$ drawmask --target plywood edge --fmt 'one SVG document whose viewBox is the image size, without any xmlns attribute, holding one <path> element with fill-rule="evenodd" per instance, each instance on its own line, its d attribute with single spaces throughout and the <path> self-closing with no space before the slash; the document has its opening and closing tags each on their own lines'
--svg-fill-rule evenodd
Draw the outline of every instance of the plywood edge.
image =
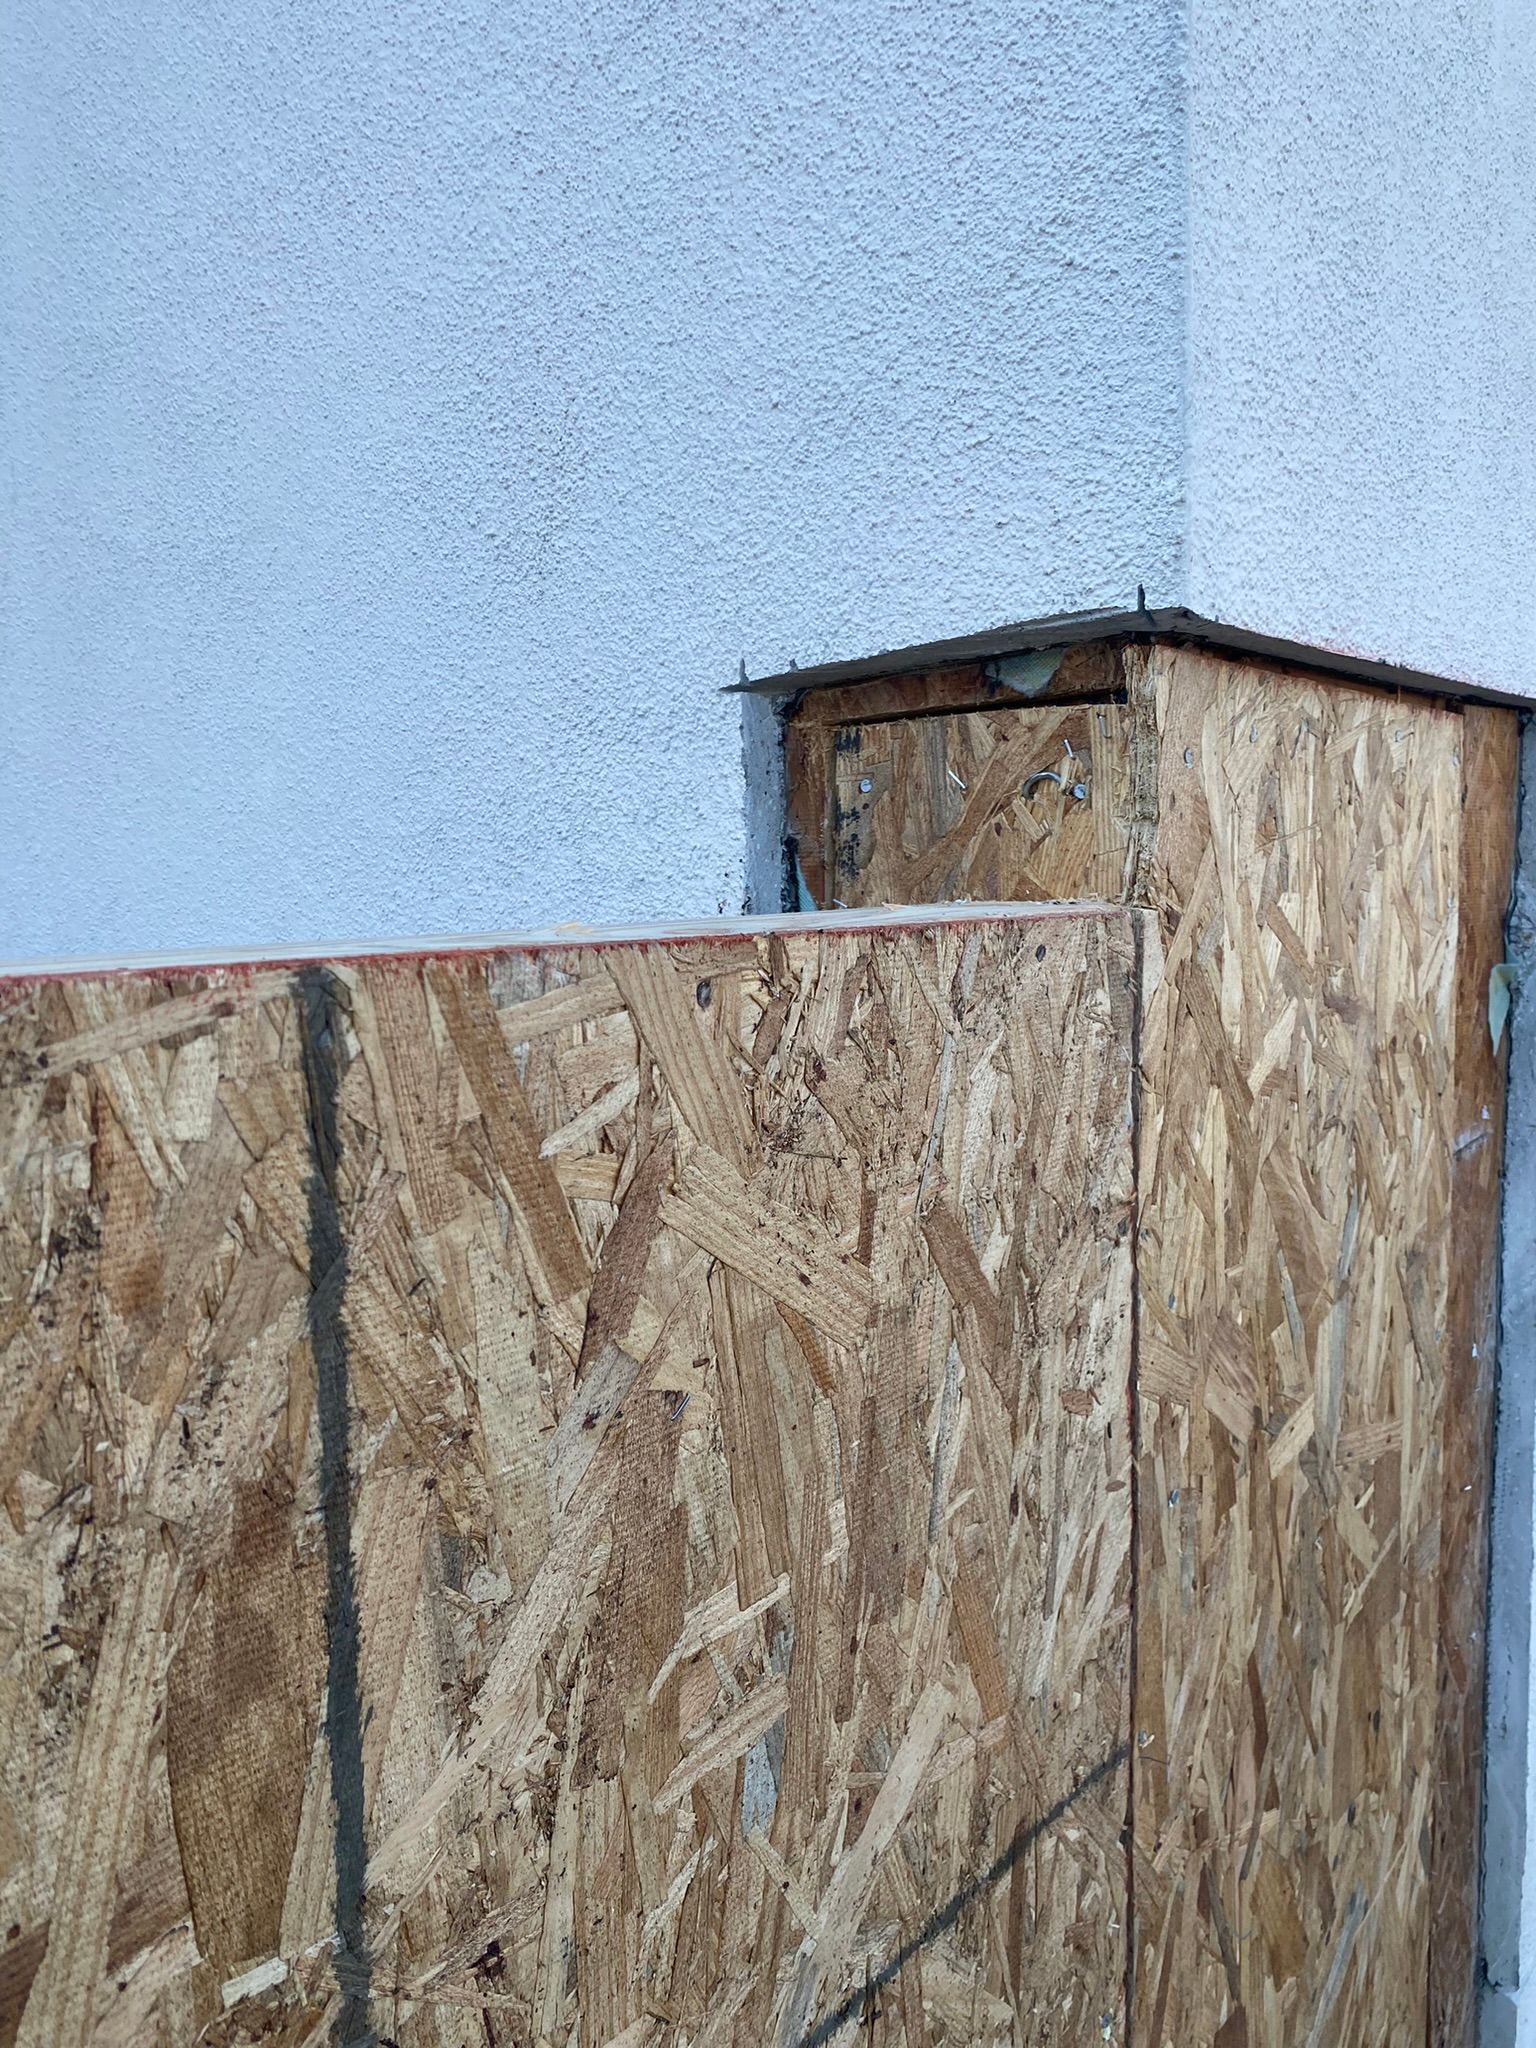
<svg viewBox="0 0 1536 2048">
<path fill-rule="evenodd" d="M 595 927 L 577 924 L 480 934 L 415 936 L 392 940 L 155 953 L 58 960 L 0 961 L 0 991 L 9 983 L 91 978 L 118 973 L 198 973 L 255 968 L 276 971 L 317 963 L 341 967 L 376 958 L 419 961 L 495 953 L 528 953 L 549 949 L 596 949 L 622 944 L 681 944 L 817 932 L 897 931 L 1015 921 L 1114 916 L 1123 906 L 1100 900 L 1076 900 L 1062 903 L 961 902 L 941 905 L 882 905 L 852 911 L 840 910 Z"/>
<path fill-rule="evenodd" d="M 1520 736 L 1516 718 L 1505 710 L 1468 706 L 1462 715 L 1462 795 L 1457 950 L 1454 1082 L 1456 1138 L 1451 1170 L 1452 1227 L 1458 1254 L 1451 1263 L 1447 1309 L 1445 1437 L 1442 1474 L 1442 1556 L 1434 1809 L 1431 1821 L 1430 2048 L 1472 2048 L 1476 2027 L 1475 1961 L 1480 1902 L 1481 1830 L 1490 1507 L 1498 1305 L 1498 1221 L 1504 1132 L 1508 1033 L 1494 1043 L 1489 1020 L 1490 975 L 1501 962 L 1514 867 Z"/>
</svg>

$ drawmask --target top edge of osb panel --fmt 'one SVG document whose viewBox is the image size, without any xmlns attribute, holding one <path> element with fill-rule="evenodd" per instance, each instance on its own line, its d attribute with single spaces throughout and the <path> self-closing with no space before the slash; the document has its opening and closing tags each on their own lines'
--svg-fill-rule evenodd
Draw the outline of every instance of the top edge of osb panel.
<svg viewBox="0 0 1536 2048">
<path fill-rule="evenodd" d="M 0 960 L 0 984 L 48 979 L 98 977 L 105 974 L 198 974 L 213 971 L 281 971 L 317 962 L 340 966 L 376 959 L 411 961 L 491 954 L 600 948 L 621 945 L 681 945 L 813 932 L 839 933 L 1124 916 L 1126 906 L 1097 899 L 1062 902 L 958 902 L 946 904 L 882 905 L 858 909 L 608 926 L 574 924 L 485 934 L 420 936 L 397 940 L 19 961 Z"/>
<path fill-rule="evenodd" d="M 1536 693 L 1400 665 L 1357 650 L 1269 635 L 1178 607 L 1141 607 L 1084 611 L 1013 622 L 968 635 L 781 671 L 728 686 L 725 694 L 762 694 L 781 698 L 949 665 L 1001 661 L 1012 655 L 1051 652 L 1092 641 L 1164 639 L 1258 659 L 1383 688 L 1521 708 L 1530 706 Z"/>
</svg>

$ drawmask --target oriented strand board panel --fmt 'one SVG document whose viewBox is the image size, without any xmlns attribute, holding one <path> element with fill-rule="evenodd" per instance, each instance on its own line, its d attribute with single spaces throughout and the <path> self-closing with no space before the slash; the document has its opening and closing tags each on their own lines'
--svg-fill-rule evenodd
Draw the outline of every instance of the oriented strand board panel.
<svg viewBox="0 0 1536 2048">
<path fill-rule="evenodd" d="M 1140 1492 L 1137 1797 L 1141 1840 L 1132 1916 L 1141 1962 L 1137 2040 L 1375 2042 L 1400 2027 L 1429 2041 L 1469 2048 L 1473 2021 L 1497 1195 L 1504 1081 L 1487 1028 L 1488 973 L 1500 959 L 1511 868 L 1518 729 L 1512 712 L 1342 689 L 1296 671 L 1134 645 L 1111 651 L 1099 686 L 1123 699 L 1128 902 L 1150 906 L 1143 1155 L 1139 1376 L 1147 1464 Z M 820 844 L 843 845 L 850 900 L 1029 890 L 1014 856 L 1025 843 L 957 752 L 981 683 L 947 676 L 808 695 L 789 722 L 790 808 L 807 877 Z M 1315 1403 L 1338 1398 L 1346 1464 L 1318 1450 Z M 1389 1887 L 1371 1883 L 1371 1856 L 1398 1856 Z M 1396 1463 L 1365 1469 L 1375 1430 Z M 1020 707 L 989 703 L 982 714 L 998 730 Z M 1296 1752 L 1297 1692 L 1305 1699 L 1304 1760 Z M 1388 1668 L 1383 1613 L 1402 1639 Z M 1170 1758 L 1162 1721 L 1182 1730 Z"/>
<path fill-rule="evenodd" d="M 1451 1181 L 1454 1144 L 1461 718 L 1432 705 L 1291 679 L 1197 655 L 1158 651 L 1159 816 L 1152 884 L 1163 948 L 1147 957 L 1140 1168 L 1133 2038 L 1140 2048 L 1316 2048 L 1425 2040 L 1431 1893 Z"/>
<path fill-rule="evenodd" d="M 1127 707 L 1104 703 L 987 709 L 841 726 L 834 731 L 834 859 L 830 886 L 840 901 L 851 905 L 957 899 L 1044 901 L 1086 897 L 1118 899 L 1126 892 L 1131 838 Z"/>
<path fill-rule="evenodd" d="M 34 2048 L 389 2040 L 413 2048 L 490 2044 L 1056 2043 L 1123 2038 L 1128 1916 L 1132 948 L 1126 912 L 1092 910 L 631 944 L 5 985 L 0 1274 L 0 2037 Z"/>
</svg>

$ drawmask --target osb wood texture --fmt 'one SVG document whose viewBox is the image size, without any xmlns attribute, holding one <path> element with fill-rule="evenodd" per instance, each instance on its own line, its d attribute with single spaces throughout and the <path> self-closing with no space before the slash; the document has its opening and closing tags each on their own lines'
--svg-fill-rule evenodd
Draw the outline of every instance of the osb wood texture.
<svg viewBox="0 0 1536 2048">
<path fill-rule="evenodd" d="M 1152 659 L 1159 727 L 1159 815 L 1151 884 L 1163 952 L 1147 959 L 1141 1063 L 1135 1755 L 1135 2042 L 1169 2047 L 1415 2043 L 1426 2036 L 1431 1825 L 1436 1789 L 1436 1698 L 1456 1007 L 1462 720 L 1450 712 L 1161 650 Z"/>
<path fill-rule="evenodd" d="M 1125 706 L 1106 702 L 950 713 L 841 726 L 834 733 L 834 853 L 830 886 L 847 906 L 953 899 L 1037 901 L 1124 897 L 1132 848 L 1130 756 Z"/>
<path fill-rule="evenodd" d="M 0 1231 L 0 1627 L 3 1631 L 0 2034 L 29 2048 L 208 2043 L 594 2044 L 1075 2043 L 1120 2036 L 1126 1987 L 1129 1699 L 1132 950 L 1123 913 L 914 928 L 5 987 L 5 1199 Z"/>
<path fill-rule="evenodd" d="M 843 831 L 840 755 L 869 735 L 875 724 L 961 712 L 989 712 L 1089 699 L 1106 706 L 1125 696 L 1125 649 L 1116 641 L 1069 647 L 1041 687 L 1025 694 L 1002 683 L 988 665 L 972 663 L 806 692 L 785 722 L 786 784 L 791 844 L 799 886 L 810 903 L 823 908 L 882 901 L 863 880 L 863 865 L 856 859 L 843 879 L 836 874 Z M 913 877 L 906 901 L 947 900 L 942 876 L 936 875 L 923 885 Z M 890 827 L 914 840 L 912 825 L 900 804 L 890 809 L 873 839 L 881 842 Z M 997 900 L 1048 900 L 1026 884 L 1020 891 L 1002 893 Z M 1034 834 L 1026 832 L 1016 844 L 1032 845 Z M 997 870 L 1001 881 L 1007 870 L 1007 856 Z"/>
<path fill-rule="evenodd" d="M 1138 2040 L 1370 2042 L 1399 2037 L 1463 2047 L 1473 2030 L 1498 1175 L 1504 1080 L 1487 1031 L 1488 973 L 1500 958 L 1512 864 L 1517 728 L 1512 713 L 1343 688 L 1301 672 L 1159 646 L 1100 650 L 1105 683 L 1123 702 L 1131 857 L 1123 897 L 1158 912 L 1146 953 L 1154 980 L 1164 948 L 1175 972 L 1147 1042 L 1146 1161 L 1163 1176 L 1149 1189 L 1142 1283 L 1145 1478 L 1140 1582 L 1152 1628 L 1137 1638 L 1147 1741 L 1137 1758 L 1142 1837 Z M 1023 857 L 1035 843 L 952 756 L 976 717 L 994 731 L 1047 711 L 1005 709 L 908 677 L 897 703 L 840 691 L 824 738 L 838 797 L 826 830 L 858 850 L 837 887 L 855 901 L 1033 890 Z M 815 841 L 815 768 L 789 799 L 801 845 Z M 790 768 L 810 757 L 809 698 L 790 723 Z M 852 773 L 855 736 L 900 774 Z M 1340 1401 L 1337 1438 L 1316 1439 L 1318 1398 Z M 1160 1445 L 1195 1473 L 1158 1489 Z M 1381 1618 L 1398 1625 L 1407 1630 L 1389 1673 Z M 1377 2025 L 1372 2006 L 1382 1971 L 1394 1980 Z M 1397 1462 L 1374 1470 L 1372 1428 Z M 1435 1583 L 1409 1603 L 1404 1570 Z M 1269 1535 L 1255 1524 L 1268 1481 Z M 1379 1749 L 1378 1711 L 1398 1749 Z"/>
</svg>

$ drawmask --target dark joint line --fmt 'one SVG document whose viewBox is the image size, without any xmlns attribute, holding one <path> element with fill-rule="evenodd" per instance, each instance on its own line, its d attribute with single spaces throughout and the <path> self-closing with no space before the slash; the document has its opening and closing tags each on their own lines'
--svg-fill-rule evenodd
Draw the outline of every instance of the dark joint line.
<svg viewBox="0 0 1536 2048">
<path fill-rule="evenodd" d="M 332 2037 L 338 2048 L 361 2048 L 375 2039 L 367 2018 L 372 1969 L 363 1922 L 366 1864 L 361 1700 L 359 1686 L 359 1617 L 353 1548 L 348 1339 L 343 1312 L 347 1274 L 347 1250 L 338 1197 L 338 1103 L 342 1058 L 341 999 L 334 977 L 322 966 L 302 969 L 296 985 L 307 1108 L 310 1167 L 307 1186 L 309 1293 L 307 1327 L 314 1361 L 321 1458 L 320 1491 L 325 1540 L 327 1668 L 326 1729 L 335 1820 L 333 1845 L 337 1947 L 333 1965 L 342 2000 Z"/>
<path fill-rule="evenodd" d="M 1016 1832 L 1005 1851 L 981 1874 L 955 1893 L 883 1967 L 800 2041 L 797 2048 L 824 2048 L 849 2021 L 862 2016 L 874 1995 L 897 1978 L 906 1963 L 955 1925 L 965 1909 L 984 1893 L 999 1883 L 1048 1829 L 1061 1819 L 1086 1795 L 1128 1761 L 1131 1749 L 1126 1743 L 1097 1765 L 1068 1793 L 1034 1821 Z"/>
</svg>

